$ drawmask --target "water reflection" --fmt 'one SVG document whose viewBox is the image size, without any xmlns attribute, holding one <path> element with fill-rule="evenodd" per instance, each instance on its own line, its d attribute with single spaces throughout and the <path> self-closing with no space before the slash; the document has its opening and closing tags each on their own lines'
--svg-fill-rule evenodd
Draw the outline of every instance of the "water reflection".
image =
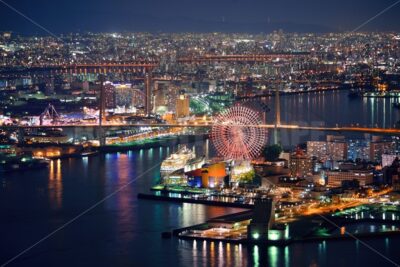
<svg viewBox="0 0 400 267">
<path fill-rule="evenodd" d="M 385 244 L 385 253 L 388 254 L 389 254 L 389 249 L 390 247 L 389 242 L 389 238 L 385 238 L 385 242 L 384 240 Z"/>
<path fill-rule="evenodd" d="M 258 267 L 259 265 L 259 257 L 260 257 L 259 253 L 259 249 L 257 245 L 256 244 L 253 248 L 253 257 L 254 265 L 252 266 Z"/>
<path fill-rule="evenodd" d="M 283 247 L 259 245 L 248 245 L 224 243 L 220 241 L 186 241 L 180 240 L 180 246 L 179 250 L 184 252 L 187 249 L 191 250 L 191 255 L 196 265 L 199 264 L 203 266 L 268 266 L 275 267 L 282 266 L 289 267 L 291 262 L 298 262 L 300 266 L 309 266 L 316 263 L 316 262 L 321 263 L 325 262 L 326 254 L 326 243 L 322 243 L 318 246 L 323 248 L 315 254 L 305 255 L 301 244 L 294 247 L 293 246 Z M 303 261 L 297 261 L 300 257 Z M 306 263 L 305 265 L 300 263 Z"/>
<path fill-rule="evenodd" d="M 147 152 L 147 156 L 148 160 L 151 160 L 149 161 L 153 160 L 153 148 L 150 148 Z"/>
<path fill-rule="evenodd" d="M 130 241 L 133 237 L 133 231 L 132 226 L 133 216 L 131 204 L 131 199 L 135 197 L 132 187 L 126 185 L 130 183 L 132 178 L 135 177 L 133 173 L 129 173 L 132 171 L 131 167 L 131 163 L 130 154 L 126 153 L 118 153 L 118 159 L 113 167 L 117 178 L 117 184 L 118 186 L 114 189 L 117 190 L 123 188 L 116 196 L 116 200 L 114 204 L 114 208 L 121 211 L 117 213 L 117 220 L 116 222 L 118 226 L 117 237 L 120 241 L 125 242 Z"/>
<path fill-rule="evenodd" d="M 372 254 L 370 250 L 357 241 L 347 241 L 311 243 L 296 243 L 286 247 L 269 246 L 261 245 L 246 245 L 225 243 L 218 241 L 211 242 L 205 241 L 180 241 L 179 243 L 181 254 L 187 250 L 191 250 L 190 255 L 192 255 L 194 262 L 196 262 L 201 266 L 268 266 L 275 267 L 286 266 L 284 267 L 294 266 L 357 266 L 361 264 L 368 266 L 369 261 L 376 263 L 382 262 L 382 258 L 376 255 Z M 377 239 L 374 245 L 378 250 L 380 246 L 383 253 L 390 254 L 389 238 Z M 354 255 L 351 259 L 344 257 L 337 257 L 332 255 L 342 255 L 342 253 Z M 369 245 L 374 242 L 368 241 Z"/>
<path fill-rule="evenodd" d="M 328 126 L 333 126 L 337 123 L 348 125 L 358 123 L 363 126 L 371 126 L 376 125 L 387 128 L 392 127 L 399 118 L 399 115 L 393 111 L 392 104 L 396 100 L 381 98 L 373 98 L 351 99 L 347 98 L 347 91 L 337 91 L 333 92 L 327 92 L 323 94 L 313 93 L 305 94 L 294 96 L 285 96 L 281 98 L 281 105 L 287 107 L 281 110 L 281 115 L 283 123 L 296 121 L 305 125 L 311 125 L 323 121 Z M 274 97 L 264 99 L 270 106 L 272 111 L 274 110 Z M 274 120 L 273 111 L 268 117 L 268 121 L 271 122 Z"/>
<path fill-rule="evenodd" d="M 289 247 L 285 247 L 284 250 L 284 259 L 285 267 L 289 267 L 290 265 L 289 249 Z"/>
<path fill-rule="evenodd" d="M 58 160 L 54 160 L 50 161 L 49 170 L 49 179 L 48 183 L 49 197 L 50 204 L 53 209 L 58 209 L 62 208 L 63 190 L 62 178 L 61 165 L 61 161 L 59 158 Z"/>
<path fill-rule="evenodd" d="M 281 108 L 281 113 L 282 123 L 286 123 L 313 126 L 321 126 L 334 127 L 336 124 L 344 126 L 358 125 L 368 127 L 376 126 L 384 128 L 388 128 L 393 127 L 400 118 L 400 113 L 393 109 L 392 104 L 397 101 L 395 99 L 375 98 L 365 98 L 349 99 L 347 90 L 343 91 L 337 91 L 318 93 L 312 93 L 296 95 L 289 95 L 281 97 L 281 106 L 286 108 Z M 325 139 L 324 133 L 320 133 L 307 131 L 293 131 L 281 130 L 281 140 L 284 146 L 294 145 L 312 139 Z M 274 97 L 269 97 L 262 100 L 272 109 L 267 116 L 267 123 L 274 123 Z"/>
<path fill-rule="evenodd" d="M 178 208 L 180 212 L 179 212 L 182 216 L 182 225 L 186 226 L 190 226 L 194 221 L 193 222 L 194 216 L 195 216 L 198 214 L 204 214 L 202 213 L 206 212 L 206 208 L 204 205 L 200 205 L 185 203 L 183 203 L 181 207 Z"/>
<path fill-rule="evenodd" d="M 204 241 L 194 241 L 161 240 L 160 233 L 169 230 L 202 223 L 209 219 L 226 214 L 241 211 L 236 209 L 189 204 L 165 203 L 153 201 L 141 201 L 136 198 L 137 192 L 147 192 L 153 183 L 157 170 L 148 173 L 128 186 L 84 217 L 54 236 L 44 244 L 46 253 L 41 253 L 42 248 L 32 252 L 31 256 L 24 258 L 21 264 L 28 266 L 68 266 L 82 264 L 82 260 L 93 266 L 216 266 L 308 266 L 317 259 L 318 266 L 354 266 L 358 263 L 367 266 L 379 266 L 382 260 L 361 244 L 357 252 L 354 241 L 321 243 L 319 251 L 318 244 L 310 243 L 293 244 L 285 248 L 275 248 L 247 246 L 236 244 L 226 244 L 217 242 L 212 245 Z M 51 162 L 48 170 L 32 172 L 32 178 L 27 180 L 24 173 L 14 174 L 7 180 L 8 185 L 0 189 L 0 212 L 5 219 L 0 223 L 0 249 L 10 249 L 10 239 L 14 245 L 13 252 L 25 247 L 27 242 L 33 242 L 49 230 L 49 221 L 53 230 L 75 214 L 86 209 L 95 202 L 118 189 L 122 185 L 139 175 L 160 160 L 160 153 L 154 150 L 152 162 L 147 160 L 146 150 L 129 153 L 116 153 L 91 157 L 87 160 L 75 159 Z M 390 257 L 400 263 L 397 249 L 400 245 L 399 237 L 389 237 L 390 242 L 383 239 L 368 240 L 369 244 L 384 252 L 386 248 Z M 341 258 L 328 258 L 332 255 L 354 255 L 360 260 L 357 263 L 353 258 L 337 263 Z M 387 213 L 386 219 L 397 219 L 398 215 Z M 43 192 L 46 196 L 37 193 L 38 188 L 44 188 Z M 202 143 L 195 148 L 201 154 Z M 164 159 L 168 149 L 164 148 L 162 153 Z M 388 222 L 386 228 L 393 229 Z M 21 225 L 13 222 L 24 222 Z"/>
<path fill-rule="evenodd" d="M 226 248 L 227 254 L 226 252 L 227 260 L 227 266 L 231 266 L 231 262 L 232 264 L 231 259 L 232 255 L 231 252 L 231 244 L 229 243 L 226 244 Z"/>
<path fill-rule="evenodd" d="M 274 246 L 270 246 L 268 249 L 269 261 L 270 266 L 274 267 L 278 266 L 278 264 L 279 252 L 278 247 Z"/>
</svg>

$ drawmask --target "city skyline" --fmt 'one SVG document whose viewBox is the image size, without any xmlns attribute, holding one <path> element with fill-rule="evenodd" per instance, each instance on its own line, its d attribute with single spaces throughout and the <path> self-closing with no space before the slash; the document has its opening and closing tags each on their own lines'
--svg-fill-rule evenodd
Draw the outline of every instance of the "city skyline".
<svg viewBox="0 0 400 267">
<path fill-rule="evenodd" d="M 400 8 L 400 0 L 331 2 L 311 0 L 298 1 L 226 0 L 70 1 L 56 2 L 48 0 L 0 0 L 0 165 L 0 266 L 8 266 L 229 266 L 311 266 L 399 266 L 400 228 L 400 24 L 396 16 Z"/>
</svg>

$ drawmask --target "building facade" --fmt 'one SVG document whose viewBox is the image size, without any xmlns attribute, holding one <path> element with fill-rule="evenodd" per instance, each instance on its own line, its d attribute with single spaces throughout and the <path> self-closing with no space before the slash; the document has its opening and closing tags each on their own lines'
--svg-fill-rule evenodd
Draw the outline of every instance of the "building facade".
<svg viewBox="0 0 400 267">
<path fill-rule="evenodd" d="M 290 156 L 290 160 L 289 164 L 290 174 L 293 177 L 303 177 L 309 175 L 311 175 L 313 171 L 313 166 L 312 159 L 305 154 L 299 151 L 296 152 Z"/>
<path fill-rule="evenodd" d="M 360 186 L 365 186 L 365 185 L 373 183 L 373 172 L 368 170 L 350 170 L 348 171 L 329 171 L 326 173 L 328 182 L 328 186 L 337 187 L 338 187 L 342 186 L 342 182 L 345 181 L 351 181 L 356 180 L 359 182 Z"/>
</svg>

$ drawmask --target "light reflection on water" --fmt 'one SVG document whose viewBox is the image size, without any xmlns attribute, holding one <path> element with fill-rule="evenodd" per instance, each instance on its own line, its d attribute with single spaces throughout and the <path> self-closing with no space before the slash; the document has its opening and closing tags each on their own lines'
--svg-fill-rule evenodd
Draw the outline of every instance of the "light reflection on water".
<svg viewBox="0 0 400 267">
<path fill-rule="evenodd" d="M 195 264 L 202 262 L 204 267 L 206 262 L 208 266 L 267 266 L 276 267 L 281 266 L 290 267 L 290 247 L 283 247 L 256 245 L 229 244 L 218 241 L 209 242 L 207 241 L 180 241 L 179 243 L 181 247 L 192 249 L 192 255 L 197 257 L 196 258 L 200 261 Z M 315 262 L 315 259 L 310 259 L 308 263 Z M 217 245 L 219 249 L 215 249 Z"/>
<path fill-rule="evenodd" d="M 345 241 L 314 243 L 298 243 L 285 248 L 278 247 L 248 246 L 233 244 L 185 241 L 176 239 L 162 240 L 160 234 L 165 231 L 201 223 L 211 218 L 238 211 L 234 209 L 191 204 L 166 203 L 154 201 L 137 200 L 137 192 L 147 192 L 159 176 L 158 170 L 154 170 L 134 182 L 91 212 L 50 239 L 40 247 L 31 251 L 17 266 L 75 266 L 83 262 L 88 266 L 221 266 L 308 266 L 316 262 L 320 266 L 355 266 L 356 264 L 368 266 L 384 266 L 385 261 L 357 242 Z M 3 185 L 0 189 L 0 214 L 4 219 L 0 220 L 0 263 L 49 233 L 49 229 L 55 229 L 112 192 L 162 160 L 172 151 L 176 151 L 176 147 L 155 149 L 151 152 L 145 149 L 124 153 L 112 153 L 81 159 L 52 161 L 48 170 L 26 173 L 11 174 L 6 177 L 1 177 Z M 400 262 L 398 251 L 400 244 L 399 238 L 392 237 L 379 239 L 368 240 L 368 243 L 379 251 Z M 203 147 L 200 143 L 195 149 L 201 155 Z M 317 100 L 315 105 L 323 105 Z"/>
<path fill-rule="evenodd" d="M 124 185 L 123 194 L 116 194 L 116 203 L 117 208 L 123 212 L 117 212 L 117 222 L 118 228 L 117 235 L 119 240 L 126 242 L 133 238 L 133 233 L 134 229 L 130 226 L 130 222 L 132 222 L 134 214 L 131 205 L 132 196 L 133 194 L 132 187 L 124 186 L 125 185 L 129 183 L 131 178 L 130 174 L 131 162 L 130 158 L 131 154 L 127 153 L 120 153 L 115 165 L 112 167 L 116 169 L 117 175 L 118 183 L 120 187 Z"/>
<path fill-rule="evenodd" d="M 341 241 L 305 243 L 296 243 L 286 247 L 282 247 L 258 245 L 250 245 L 232 244 L 219 242 L 197 241 L 188 241 L 180 240 L 179 243 L 182 253 L 186 250 L 191 250 L 191 254 L 195 260 L 194 266 L 269 266 L 273 267 L 306 266 L 373 266 L 379 265 L 388 266 L 389 262 L 381 256 L 373 252 L 358 241 Z M 394 261 L 399 260 L 400 258 L 392 253 L 397 249 L 389 247 L 389 238 L 372 240 L 372 242 L 363 240 L 366 244 L 371 245 L 381 253 Z"/>
<path fill-rule="evenodd" d="M 48 189 L 50 193 L 49 194 L 49 202 L 53 209 L 59 209 L 62 207 L 63 193 L 63 187 L 62 178 L 61 165 L 62 163 L 60 159 L 56 160 L 51 160 L 49 166 L 49 176 Z"/>
<path fill-rule="evenodd" d="M 253 248 L 253 256 L 254 266 L 257 267 L 259 266 L 259 257 L 260 257 L 259 253 L 259 249 L 257 245 L 256 244 Z"/>
<path fill-rule="evenodd" d="M 346 126 L 356 125 L 368 127 L 376 127 L 389 128 L 393 127 L 400 118 L 400 112 L 392 107 L 392 104 L 399 101 L 398 99 L 372 98 L 362 98 L 352 99 L 348 97 L 348 91 L 337 91 L 317 93 L 311 93 L 296 95 L 289 95 L 281 97 L 281 115 L 282 124 L 293 124 L 313 126 L 323 126 L 332 127 L 337 125 Z M 327 133 L 321 132 L 299 131 L 293 131 L 281 129 L 281 141 L 284 146 L 293 146 L 311 139 L 314 140 L 323 140 Z M 274 98 L 270 97 L 262 99 L 272 109 L 267 115 L 267 123 L 274 123 Z M 362 134 L 348 133 L 340 133 L 348 136 L 357 137 L 362 137 Z"/>
</svg>

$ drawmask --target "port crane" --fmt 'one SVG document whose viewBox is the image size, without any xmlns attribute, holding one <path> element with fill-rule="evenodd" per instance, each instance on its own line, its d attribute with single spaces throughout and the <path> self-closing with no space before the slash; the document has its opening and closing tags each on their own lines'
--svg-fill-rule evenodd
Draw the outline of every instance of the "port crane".
<svg viewBox="0 0 400 267">
<path fill-rule="evenodd" d="M 39 118 L 40 124 L 40 126 L 42 126 L 45 119 L 51 119 L 52 124 L 57 122 L 60 116 L 59 115 L 55 108 L 52 104 L 48 104 L 48 105 L 45 109 L 41 114 Z"/>
</svg>

